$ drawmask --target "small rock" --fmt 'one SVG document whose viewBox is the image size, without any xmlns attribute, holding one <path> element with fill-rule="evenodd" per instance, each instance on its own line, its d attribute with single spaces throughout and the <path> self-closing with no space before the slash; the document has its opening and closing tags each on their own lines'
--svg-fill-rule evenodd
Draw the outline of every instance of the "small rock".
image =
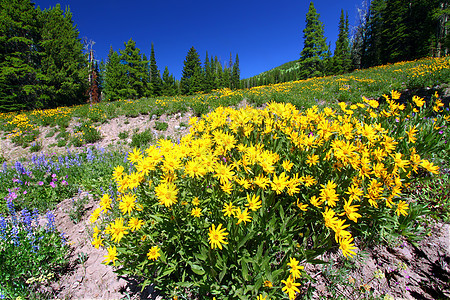
<svg viewBox="0 0 450 300">
<path fill-rule="evenodd" d="M 410 250 L 406 248 L 397 248 L 397 256 L 403 260 L 408 261 L 412 260 L 413 258 L 413 256 Z"/>
</svg>

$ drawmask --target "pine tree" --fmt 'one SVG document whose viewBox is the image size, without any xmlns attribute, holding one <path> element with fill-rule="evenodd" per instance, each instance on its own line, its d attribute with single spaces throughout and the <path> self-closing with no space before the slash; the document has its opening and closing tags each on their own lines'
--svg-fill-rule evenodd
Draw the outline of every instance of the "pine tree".
<svg viewBox="0 0 450 300">
<path fill-rule="evenodd" d="M 354 29 L 351 40 L 351 53 L 352 69 L 362 69 L 362 57 L 365 56 L 365 48 L 367 37 L 367 28 L 368 12 L 369 8 L 366 0 L 364 0 L 361 7 L 357 9 L 358 13 L 358 22 Z"/>
<path fill-rule="evenodd" d="M 42 15 L 43 21 L 41 46 L 44 53 L 41 63 L 42 80 L 43 84 L 43 94 L 40 98 L 44 100 L 44 107 L 55 107 L 63 105 L 68 105 L 79 104 L 85 101 L 87 97 L 89 71 L 85 55 L 83 53 L 83 46 L 78 36 L 79 34 L 74 25 L 72 19 L 72 14 L 68 7 L 64 13 L 58 3 L 55 7 L 44 11 Z"/>
<path fill-rule="evenodd" d="M 422 0 L 412 1 L 390 0 L 374 0 L 371 2 L 366 29 L 366 42 L 361 61 L 362 67 L 368 67 L 388 63 L 392 63 L 404 60 L 412 60 L 429 55 L 436 35 L 436 24 L 433 15 L 433 11 L 438 8 L 441 1 L 435 0 Z"/>
<path fill-rule="evenodd" d="M 233 65 L 231 83 L 232 81 L 232 88 L 235 89 L 239 89 L 240 87 L 240 75 L 239 62 L 239 58 L 237 53 L 236 55 L 235 62 Z"/>
<path fill-rule="evenodd" d="M 312 1 L 309 6 L 309 9 L 306 15 L 306 26 L 303 31 L 304 35 L 304 47 L 300 54 L 300 61 L 302 68 L 302 77 L 305 78 L 319 76 L 323 75 L 323 61 L 326 57 L 328 48 L 324 34 L 324 27 L 322 23 L 319 19 L 319 15 L 316 10 Z"/>
<path fill-rule="evenodd" d="M 445 1 L 439 1 L 438 7 L 434 10 L 432 16 L 437 28 L 436 45 L 435 56 L 439 57 L 449 55 L 450 41 L 450 6 L 447 0 Z"/>
<path fill-rule="evenodd" d="M 181 93 L 185 95 L 191 95 L 196 93 L 202 90 L 203 81 L 202 78 L 201 65 L 199 56 L 197 52 L 194 47 L 191 47 L 188 53 L 184 62 L 184 68 L 183 66 L 182 76 L 180 84 L 181 84 Z"/>
<path fill-rule="evenodd" d="M 146 97 L 152 97 L 153 95 L 152 90 L 153 92 L 153 89 L 151 81 L 151 74 L 150 63 L 145 54 L 143 52 L 142 57 L 143 67 L 144 71 L 144 75 L 143 79 L 144 87 L 145 91 L 143 96 Z"/>
<path fill-rule="evenodd" d="M 159 70 L 158 69 L 156 62 L 154 47 L 154 43 L 151 43 L 150 67 L 150 78 L 152 93 L 153 96 L 160 96 L 161 94 L 162 86 L 162 82 Z"/>
<path fill-rule="evenodd" d="M 136 43 L 131 39 L 125 44 L 125 49 L 120 51 L 121 57 L 121 62 L 125 67 L 125 75 L 127 80 L 126 91 L 124 97 L 130 99 L 137 99 L 145 96 L 147 88 L 145 85 L 145 76 L 146 78 L 145 66 L 147 62 L 144 62 L 142 57 L 140 53 L 140 49 L 136 47 Z"/>
<path fill-rule="evenodd" d="M 42 103 L 38 102 L 38 98 L 40 94 L 40 88 L 38 85 L 38 77 L 40 76 L 39 65 L 41 51 L 39 47 L 40 33 L 40 20 L 39 11 L 34 8 L 34 4 L 27 0 L 20 0 L 14 1 L 0 0 L 0 111 L 9 111 L 33 108 L 39 108 L 44 107 Z"/>
<path fill-rule="evenodd" d="M 348 14 L 344 15 L 344 11 L 342 9 L 339 22 L 339 29 L 338 38 L 336 41 L 336 45 L 333 58 L 333 74 L 340 74 L 345 73 L 349 71 L 351 66 L 350 50 L 349 33 L 349 29 Z"/>
<path fill-rule="evenodd" d="M 386 0 L 372 0 L 369 10 L 366 31 L 366 38 L 364 46 L 364 50 L 361 62 L 363 68 L 379 65 L 383 62 L 383 40 L 384 39 L 383 32 L 384 25 L 383 24 L 383 13 L 386 7 Z"/>
<path fill-rule="evenodd" d="M 104 78 L 106 66 L 106 64 L 102 58 L 98 67 L 98 85 L 100 93 L 100 95 L 101 101 L 104 97 L 104 90 L 103 92 L 104 86 Z"/>
<path fill-rule="evenodd" d="M 163 81 L 162 88 L 162 95 L 169 96 L 173 96 L 177 94 L 177 89 L 175 84 L 175 80 L 172 74 L 171 76 L 169 73 L 168 67 L 166 65 L 164 72 L 163 71 L 162 83 Z"/>
<path fill-rule="evenodd" d="M 219 74 L 219 67 L 221 68 L 219 63 L 218 60 L 217 56 L 214 57 L 214 60 L 212 56 L 211 57 L 211 61 L 210 59 L 213 78 L 212 83 L 213 81 L 213 88 L 211 89 L 219 89 L 220 87 L 221 78 L 221 74 Z"/>
<path fill-rule="evenodd" d="M 204 92 L 208 93 L 212 91 L 214 86 L 213 77 L 213 70 L 212 63 L 209 58 L 207 50 L 206 53 L 204 65 L 204 89 L 203 87 Z"/>
<path fill-rule="evenodd" d="M 411 44 L 407 41 L 410 39 L 410 33 L 407 26 L 407 19 L 410 12 L 409 3 L 402 0 L 387 0 L 386 5 L 382 13 L 382 38 L 383 36 L 382 45 L 382 56 L 381 63 L 383 64 L 387 62 L 395 62 L 407 59 L 412 49 L 410 48 Z"/>
<path fill-rule="evenodd" d="M 103 77 L 104 82 L 103 83 L 104 89 L 105 99 L 112 100 L 116 100 L 127 97 L 126 83 L 126 73 L 125 66 L 121 64 L 121 59 L 117 52 L 115 52 L 111 45 L 107 61 L 105 65 L 105 69 Z"/>
<path fill-rule="evenodd" d="M 409 55 L 408 60 L 412 60 L 423 57 L 433 55 L 435 49 L 437 49 L 437 41 L 441 33 L 439 29 L 439 20 L 435 19 L 434 12 L 440 9 L 441 5 L 445 5 L 449 1 L 429 0 L 418 0 L 416 1 L 411 1 L 410 10 L 407 20 L 407 25 L 409 33 L 410 52 Z M 446 12 L 450 14 L 450 9 Z"/>
</svg>

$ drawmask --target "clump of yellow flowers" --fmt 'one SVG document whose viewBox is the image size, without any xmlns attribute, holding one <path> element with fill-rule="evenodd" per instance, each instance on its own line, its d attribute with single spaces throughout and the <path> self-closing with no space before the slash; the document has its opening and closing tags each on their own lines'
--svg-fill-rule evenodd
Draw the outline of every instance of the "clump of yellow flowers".
<svg viewBox="0 0 450 300">
<path fill-rule="evenodd" d="M 301 283 L 303 264 L 312 258 L 305 251 L 310 238 L 321 241 L 312 248 L 339 247 L 343 256 L 352 258 L 357 251 L 352 229 L 372 218 L 388 214 L 400 217 L 408 214 L 409 204 L 400 198 L 403 188 L 419 170 L 436 174 L 439 168 L 423 157 L 415 148 L 418 130 L 415 126 L 401 128 L 402 122 L 409 117 L 404 114 L 405 105 L 396 102 L 399 96 L 395 91 L 385 97 L 387 105 L 380 107 L 378 101 L 363 98 L 361 103 L 351 105 L 340 103 L 340 110 L 312 107 L 303 112 L 288 103 L 268 103 L 263 110 L 250 107 L 238 109 L 220 107 L 201 118 L 192 118 L 189 123 L 190 133 L 177 142 L 162 139 L 147 149 L 135 149 L 126 156 L 131 167 L 117 166 L 112 174 L 118 191 L 116 195 L 103 195 L 97 208 L 91 216 L 91 222 L 96 223 L 93 246 L 109 248 L 104 262 L 120 266 L 120 271 L 142 277 L 174 298 L 182 287 L 200 295 L 229 296 L 269 297 L 294 299 Z M 418 114 L 423 108 L 423 99 L 413 98 L 409 108 Z"/>
</svg>

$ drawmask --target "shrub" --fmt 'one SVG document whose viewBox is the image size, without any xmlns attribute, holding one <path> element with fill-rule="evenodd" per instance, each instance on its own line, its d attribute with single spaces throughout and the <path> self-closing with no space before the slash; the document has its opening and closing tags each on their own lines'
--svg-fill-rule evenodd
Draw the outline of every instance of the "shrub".
<svg viewBox="0 0 450 300">
<path fill-rule="evenodd" d="M 36 141 L 32 143 L 30 147 L 30 152 L 32 153 L 40 151 L 42 149 L 42 145 L 41 142 L 37 141 Z"/>
<path fill-rule="evenodd" d="M 164 122 L 162 122 L 156 121 L 155 124 L 155 129 L 159 131 L 163 131 L 167 130 L 168 126 L 168 123 Z"/>
<path fill-rule="evenodd" d="M 75 224 L 79 222 L 85 214 L 86 210 L 85 206 L 89 203 L 89 199 L 88 196 L 84 197 L 81 194 L 80 197 L 72 200 L 72 206 L 70 210 L 68 212 L 70 218 Z"/>
<path fill-rule="evenodd" d="M 39 130 L 37 129 L 33 129 L 35 130 L 27 131 L 18 131 L 13 134 L 11 139 L 15 144 L 23 147 L 24 148 L 28 147 L 30 143 L 34 142 L 37 138 L 39 134 Z"/>
<path fill-rule="evenodd" d="M 60 139 L 58 140 L 56 145 L 59 147 L 65 147 L 67 143 L 67 141 L 63 139 Z"/>
<path fill-rule="evenodd" d="M 87 143 L 94 143 L 98 141 L 102 138 L 99 130 L 94 126 L 93 126 L 91 122 L 83 122 L 82 124 L 74 128 L 75 137 L 73 141 L 73 144 L 78 147 L 82 145 L 78 145 L 80 144 Z"/>
<path fill-rule="evenodd" d="M 124 132 L 120 132 L 118 135 L 118 136 L 120 139 L 124 139 L 128 138 L 129 134 L 128 131 L 122 131 Z"/>
<path fill-rule="evenodd" d="M 132 140 L 130 144 L 131 147 L 141 147 L 148 144 L 153 140 L 153 136 L 151 132 L 151 129 L 150 128 L 138 133 L 134 133 L 132 137 Z"/>
<path fill-rule="evenodd" d="M 120 196 L 114 201 L 105 193 L 90 220 L 98 223 L 99 231 L 94 234 L 94 245 L 107 247 L 108 253 L 104 262 L 120 266 L 118 272 L 145 278 L 144 284 L 152 282 L 168 296 L 195 295 L 199 297 L 214 296 L 223 299 L 247 299 L 261 294 L 281 299 L 285 293 L 293 300 L 300 283 L 308 279 L 301 277 L 301 264 L 314 261 L 317 256 L 332 248 L 339 248 L 346 258 L 355 255 L 354 235 L 365 236 L 370 230 L 412 226 L 414 220 L 408 219 L 409 204 L 401 196 L 401 191 L 419 172 L 438 173 L 438 167 L 428 160 L 421 157 L 428 148 L 436 146 L 439 136 L 431 133 L 432 138 L 422 144 L 415 140 L 417 132 L 403 125 L 412 118 L 411 112 L 426 113 L 412 101 L 408 106 L 397 104 L 398 93 L 393 92 L 382 107 L 373 99 L 349 107 L 343 102 L 338 112 L 326 107 L 322 112 L 315 106 L 301 113 L 291 104 L 269 103 L 264 110 L 248 108 L 237 110 L 220 107 L 202 119 L 191 118 L 192 131 L 178 145 L 164 139 L 144 151 L 135 148 L 128 156 L 133 168 L 126 173 L 123 167 L 117 167 L 113 174 Z M 434 127 L 447 122 L 449 116 L 435 118 Z"/>
</svg>

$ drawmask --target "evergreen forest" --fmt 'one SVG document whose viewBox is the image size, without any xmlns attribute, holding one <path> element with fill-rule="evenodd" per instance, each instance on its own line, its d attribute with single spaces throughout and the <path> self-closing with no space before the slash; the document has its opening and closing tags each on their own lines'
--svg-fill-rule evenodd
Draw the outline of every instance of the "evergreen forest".
<svg viewBox="0 0 450 300">
<path fill-rule="evenodd" d="M 230 54 L 229 61 L 225 63 L 206 51 L 203 61 L 194 46 L 190 48 L 183 63 L 182 77 L 177 80 L 166 66 L 162 72 L 157 66 L 154 43 L 150 48 L 150 58 L 145 54 L 131 38 L 124 44 L 122 49 L 115 49 L 111 47 L 107 58 L 98 63 L 93 58 L 92 45 L 81 39 L 69 7 L 63 11 L 60 6 L 42 10 L 29 0 L 0 0 L 0 112 L 60 107 L 104 100 L 133 99 L 162 96 L 189 95 L 209 92 L 222 88 L 237 89 L 350 72 L 354 70 L 430 56 L 440 57 L 447 55 L 450 42 L 448 31 L 449 24 L 448 20 L 449 12 L 448 1 L 432 0 L 403 1 L 397 0 L 364 0 L 358 10 L 359 18 L 358 24 L 350 26 L 347 12 L 341 10 L 338 26 L 339 32 L 333 52 L 324 34 L 324 26 L 312 1 L 309 5 L 302 36 L 304 43 L 303 49 L 299 49 L 299 59 L 247 79 L 240 79 L 239 56 Z"/>
</svg>

